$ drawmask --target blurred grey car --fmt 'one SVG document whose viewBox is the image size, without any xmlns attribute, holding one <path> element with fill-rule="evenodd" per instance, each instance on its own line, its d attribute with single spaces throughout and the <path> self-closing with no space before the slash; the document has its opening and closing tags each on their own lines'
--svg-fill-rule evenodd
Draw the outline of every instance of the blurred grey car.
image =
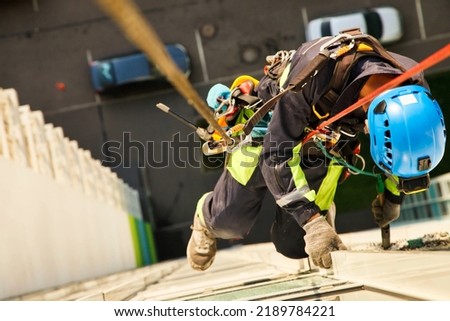
<svg viewBox="0 0 450 321">
<path fill-rule="evenodd" d="M 378 39 L 381 43 L 386 44 L 392 43 L 400 40 L 403 34 L 401 16 L 400 12 L 396 8 L 388 6 L 384 6 L 343 13 L 319 18 L 311 20 L 308 24 L 306 32 L 306 40 L 308 41 L 325 36 L 333 36 L 344 30 L 354 28 L 360 28 L 363 33 L 367 33 Z"/>
</svg>

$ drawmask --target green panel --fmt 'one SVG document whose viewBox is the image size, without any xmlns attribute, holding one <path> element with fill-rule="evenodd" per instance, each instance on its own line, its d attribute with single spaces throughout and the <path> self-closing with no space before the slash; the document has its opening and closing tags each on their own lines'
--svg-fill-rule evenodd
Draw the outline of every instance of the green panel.
<svg viewBox="0 0 450 321">
<path fill-rule="evenodd" d="M 128 215 L 129 222 L 131 233 L 133 245 L 135 256 L 136 262 L 136 266 L 139 267 L 143 266 L 143 262 L 140 249 L 138 231 L 136 224 L 135 218 L 131 215 Z"/>
<path fill-rule="evenodd" d="M 144 221 L 139 219 L 135 218 L 138 234 L 140 251 L 141 253 L 142 261 L 143 265 L 150 265 L 151 261 L 150 256 L 149 242 L 148 242 L 146 230 Z"/>
<path fill-rule="evenodd" d="M 145 227 L 147 235 L 148 242 L 149 244 L 151 263 L 157 263 L 158 261 L 156 246 L 154 240 L 153 232 L 150 224 L 149 223 L 145 223 Z"/>
</svg>

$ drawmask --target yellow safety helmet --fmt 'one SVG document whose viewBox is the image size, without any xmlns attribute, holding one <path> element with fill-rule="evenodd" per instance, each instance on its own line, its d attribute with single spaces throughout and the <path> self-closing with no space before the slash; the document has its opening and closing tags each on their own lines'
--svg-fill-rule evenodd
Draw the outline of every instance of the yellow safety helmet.
<svg viewBox="0 0 450 321">
<path fill-rule="evenodd" d="M 256 87 L 259 83 L 259 81 L 253 77 L 248 75 L 244 75 L 237 77 L 232 84 L 230 88 L 232 90 L 240 85 L 244 82 L 250 80 L 253 84 Z"/>
</svg>

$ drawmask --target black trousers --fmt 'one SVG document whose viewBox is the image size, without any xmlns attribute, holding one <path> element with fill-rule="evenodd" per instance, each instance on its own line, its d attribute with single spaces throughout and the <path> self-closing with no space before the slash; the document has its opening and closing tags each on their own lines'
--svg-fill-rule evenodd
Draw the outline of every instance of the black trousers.
<svg viewBox="0 0 450 321">
<path fill-rule="evenodd" d="M 263 176 L 259 165 L 255 169 L 250 179 L 246 185 L 242 185 L 233 178 L 229 171 L 225 169 L 216 184 L 213 192 L 206 196 L 202 209 L 204 219 L 207 226 L 217 238 L 228 239 L 242 239 L 248 234 L 256 221 L 257 216 L 260 211 L 262 203 L 268 188 Z M 303 258 L 308 256 L 304 249 L 305 245 L 304 238 L 305 232 L 299 225 L 292 215 L 284 211 L 281 207 L 277 206 L 273 224 L 270 231 L 271 239 L 277 251 L 287 257 L 292 258 Z M 327 165 L 321 166 L 313 166 L 303 169 L 309 185 L 313 189 L 318 189 L 327 173 Z M 324 164 L 323 160 L 319 164 Z"/>
</svg>

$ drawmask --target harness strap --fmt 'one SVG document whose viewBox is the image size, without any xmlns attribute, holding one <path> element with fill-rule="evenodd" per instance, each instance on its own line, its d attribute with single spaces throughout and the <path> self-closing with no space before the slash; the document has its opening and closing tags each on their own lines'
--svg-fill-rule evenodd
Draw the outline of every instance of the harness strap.
<svg viewBox="0 0 450 321">
<path fill-rule="evenodd" d="M 324 119 L 328 115 L 346 84 L 350 74 L 351 67 L 360 57 L 369 55 L 380 56 L 385 59 L 395 67 L 405 72 L 404 67 L 399 64 L 384 48 L 375 38 L 369 35 L 365 35 L 357 40 L 357 47 L 348 45 L 340 48 L 335 59 L 337 61 L 330 84 L 329 89 L 314 106 L 315 114 L 320 115 L 319 119 Z M 289 91 L 299 92 L 308 82 L 325 64 L 330 58 L 331 54 L 328 48 L 324 48 L 305 68 L 296 75 L 285 89 L 281 89 L 279 93 L 266 102 L 262 107 L 258 109 L 245 125 L 244 130 L 245 135 L 249 135 L 255 125 L 272 109 L 279 99 Z M 354 37 L 357 37 L 362 35 L 359 29 L 353 29 L 342 31 L 341 34 L 348 34 Z M 279 71 L 283 71 L 286 66 L 279 61 L 280 66 L 276 66 L 275 70 Z M 365 45 L 358 51 L 358 46 L 365 42 L 371 45 Z M 280 75 L 272 75 L 273 79 Z"/>
<path fill-rule="evenodd" d="M 292 90 L 295 91 L 299 91 L 307 84 L 311 77 L 313 77 L 323 66 L 329 59 L 330 53 L 328 50 L 323 50 L 325 51 L 319 53 L 311 62 L 307 67 L 297 74 L 287 87 L 287 88 L 281 91 L 270 99 L 253 114 L 249 119 L 245 125 L 243 130 L 246 135 L 250 134 L 254 126 L 271 110 L 278 100 L 288 92 Z"/>
<path fill-rule="evenodd" d="M 320 132 L 320 130 L 336 121 L 337 120 L 352 112 L 363 105 L 373 100 L 373 99 L 384 91 L 390 89 L 399 85 L 414 75 L 427 69 L 450 57 L 450 44 L 448 44 L 432 54 L 416 65 L 407 70 L 402 74 L 399 75 L 385 84 L 381 86 L 369 94 L 330 118 L 320 124 L 303 139 L 303 144 Z"/>
<path fill-rule="evenodd" d="M 343 91 L 348 82 L 352 68 L 361 58 L 371 56 L 380 58 L 403 72 L 407 71 L 399 62 L 390 55 L 377 39 L 369 35 L 365 35 L 357 40 L 356 43 L 349 51 L 345 51 L 336 57 L 336 64 L 330 81 L 328 90 L 320 99 L 316 104 L 317 107 L 322 115 L 329 114 Z M 353 36 L 362 35 L 358 28 L 358 30 L 343 31 L 343 32 L 352 34 Z M 345 46 L 341 49 L 345 50 Z M 320 120 L 324 118 L 319 118 Z"/>
</svg>

